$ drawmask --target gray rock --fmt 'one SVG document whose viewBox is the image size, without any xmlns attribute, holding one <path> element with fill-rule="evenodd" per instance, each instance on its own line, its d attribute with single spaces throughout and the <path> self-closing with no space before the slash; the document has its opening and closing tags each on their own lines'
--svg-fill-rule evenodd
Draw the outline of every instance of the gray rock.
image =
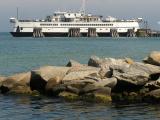
<svg viewBox="0 0 160 120">
<path fill-rule="evenodd" d="M 113 72 L 113 76 L 117 78 L 119 82 L 120 81 L 124 81 L 124 82 L 136 85 L 145 85 L 152 76 L 160 73 L 160 69 L 159 67 L 147 64 L 139 63 L 133 63 L 135 64 L 131 64 L 129 67 L 125 66 L 112 66 L 111 68 Z"/>
<path fill-rule="evenodd" d="M 99 70 L 98 68 L 92 67 L 72 67 L 67 73 L 65 76 L 62 81 L 78 80 L 84 79 L 86 77 L 91 76 L 95 74 L 98 74 Z"/>
<path fill-rule="evenodd" d="M 91 57 L 88 63 L 89 66 L 99 67 L 101 68 L 99 72 L 99 76 L 100 75 L 102 79 L 106 77 L 109 78 L 113 77 L 112 76 L 112 72 L 110 70 L 110 66 L 114 66 L 112 65 L 116 66 L 114 65 L 128 66 L 132 63 L 130 63 L 131 59 L 129 62 L 129 59 L 120 59 L 108 58 L 102 59 L 95 56 L 94 56 L 92 57 Z"/>
<path fill-rule="evenodd" d="M 154 65 L 146 64 L 137 62 L 135 63 L 130 66 L 136 69 L 138 69 L 147 73 L 150 75 L 160 74 L 160 67 Z"/>
<path fill-rule="evenodd" d="M 117 83 L 117 79 L 115 78 L 109 78 L 111 79 L 107 78 L 109 79 L 105 79 L 92 83 L 94 84 L 87 84 L 82 90 L 83 93 L 87 93 L 95 91 L 102 88 L 107 87 L 114 88 L 115 87 Z"/>
<path fill-rule="evenodd" d="M 111 66 L 110 68 L 112 72 L 113 70 L 113 75 L 118 81 L 117 85 L 115 89 L 119 91 L 132 90 L 140 89 L 143 86 L 148 82 L 150 81 L 148 80 L 157 80 L 159 78 L 160 68 L 156 66 L 147 64 L 139 63 L 136 63 L 132 64 L 128 66 L 118 65 L 120 66 Z"/>
<path fill-rule="evenodd" d="M 152 52 L 151 52 L 149 56 L 143 60 L 146 64 L 147 63 L 155 65 L 160 66 L 160 51 L 154 51 Z"/>
<path fill-rule="evenodd" d="M 48 81 L 48 80 L 56 78 L 58 78 L 58 81 L 56 82 L 60 82 L 67 73 L 70 68 L 68 67 L 62 67 L 50 66 L 47 66 L 43 67 L 39 68 L 41 69 L 31 71 L 31 78 L 30 85 L 32 90 L 36 90 L 40 92 L 44 92 L 45 91 L 45 87 Z"/>
<path fill-rule="evenodd" d="M 107 58 L 102 59 L 96 56 L 93 56 L 89 59 L 88 64 L 89 66 L 98 67 L 106 66 L 107 67 L 113 65 L 120 65 L 127 64 L 128 63 L 126 59 L 121 59 Z"/>
<path fill-rule="evenodd" d="M 73 80 L 67 81 L 63 81 L 62 84 L 66 86 L 67 90 L 66 88 L 66 91 L 78 94 L 82 93 L 80 92 L 83 91 L 82 89 L 89 84 L 94 84 L 96 82 L 95 79 L 87 78 L 80 80 Z"/>
<path fill-rule="evenodd" d="M 22 73 L 7 77 L 5 79 L 2 83 L 1 87 L 0 88 L 1 92 L 4 93 L 10 92 L 17 93 L 24 93 L 22 94 L 27 93 L 31 93 L 30 86 L 31 72 L 26 72 L 28 73 Z"/>
</svg>

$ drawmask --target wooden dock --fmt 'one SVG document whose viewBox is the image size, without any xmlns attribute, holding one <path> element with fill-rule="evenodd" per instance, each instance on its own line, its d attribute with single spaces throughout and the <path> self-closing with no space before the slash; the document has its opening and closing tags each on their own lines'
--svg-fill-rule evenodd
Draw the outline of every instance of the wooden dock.
<svg viewBox="0 0 160 120">
<path fill-rule="evenodd" d="M 139 29 L 136 34 L 137 37 L 160 37 L 160 31 L 156 31 L 149 29 Z"/>
</svg>

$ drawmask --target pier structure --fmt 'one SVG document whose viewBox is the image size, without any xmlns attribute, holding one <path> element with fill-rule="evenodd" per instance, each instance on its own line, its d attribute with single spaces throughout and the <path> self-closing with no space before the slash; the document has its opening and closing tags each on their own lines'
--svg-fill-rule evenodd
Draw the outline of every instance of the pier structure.
<svg viewBox="0 0 160 120">
<path fill-rule="evenodd" d="M 68 37 L 81 37 L 80 28 L 70 28 L 68 33 Z"/>
<path fill-rule="evenodd" d="M 136 37 L 136 32 L 135 34 L 134 29 L 128 29 L 127 36 L 128 37 Z"/>
<path fill-rule="evenodd" d="M 41 28 L 36 27 L 36 28 L 33 29 L 33 37 L 37 38 L 40 37 L 44 37 L 44 35 Z"/>
<path fill-rule="evenodd" d="M 150 35 L 152 37 L 160 37 L 160 31 L 152 31 Z"/>
<path fill-rule="evenodd" d="M 110 37 L 119 37 L 119 33 L 118 33 L 117 29 L 111 29 L 110 32 Z"/>
<path fill-rule="evenodd" d="M 88 28 L 87 38 L 88 37 L 97 37 L 98 36 L 96 30 L 96 28 Z"/>
</svg>

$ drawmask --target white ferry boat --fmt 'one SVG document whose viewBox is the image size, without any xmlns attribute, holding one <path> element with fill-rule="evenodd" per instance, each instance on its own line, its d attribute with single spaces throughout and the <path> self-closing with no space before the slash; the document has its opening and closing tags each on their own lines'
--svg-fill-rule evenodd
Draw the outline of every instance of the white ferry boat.
<svg viewBox="0 0 160 120">
<path fill-rule="evenodd" d="M 110 16 L 105 18 L 104 17 L 85 13 L 85 8 L 79 12 L 62 12 L 58 11 L 42 20 L 20 20 L 16 18 L 10 18 L 10 21 L 13 25 L 13 31 L 10 33 L 15 37 L 122 37 L 135 37 L 137 32 L 139 28 L 140 30 L 140 22 L 142 22 L 142 18 L 133 19 L 127 20 L 118 19 Z"/>
</svg>

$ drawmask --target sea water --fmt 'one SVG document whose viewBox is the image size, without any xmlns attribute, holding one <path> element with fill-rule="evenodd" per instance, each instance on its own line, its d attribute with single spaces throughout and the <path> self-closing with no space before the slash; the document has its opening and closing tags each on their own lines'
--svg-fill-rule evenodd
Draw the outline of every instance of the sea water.
<svg viewBox="0 0 160 120">
<path fill-rule="evenodd" d="M 6 33 L 0 33 L 0 74 L 5 76 L 10 75 L 17 73 L 29 71 L 33 69 L 39 68 L 41 66 L 49 65 L 62 66 L 66 65 L 69 60 L 72 59 L 80 62 L 86 65 L 91 55 L 92 56 L 94 55 L 105 58 L 103 57 L 123 58 L 128 57 L 133 59 L 136 61 L 141 61 L 152 51 L 160 51 L 160 38 L 13 38 L 10 34 Z M 6 96 L 0 95 L 0 120 L 26 120 L 30 119 L 35 120 L 43 120 L 47 119 L 52 120 L 89 120 L 87 119 L 96 120 L 128 120 L 135 119 L 133 120 L 145 119 L 149 120 L 153 119 L 156 120 L 160 119 L 160 109 L 159 105 L 147 104 L 113 104 L 105 105 L 89 103 L 79 102 L 81 101 L 73 102 L 66 102 L 60 99 L 56 99 L 44 97 L 17 96 Z"/>
</svg>

